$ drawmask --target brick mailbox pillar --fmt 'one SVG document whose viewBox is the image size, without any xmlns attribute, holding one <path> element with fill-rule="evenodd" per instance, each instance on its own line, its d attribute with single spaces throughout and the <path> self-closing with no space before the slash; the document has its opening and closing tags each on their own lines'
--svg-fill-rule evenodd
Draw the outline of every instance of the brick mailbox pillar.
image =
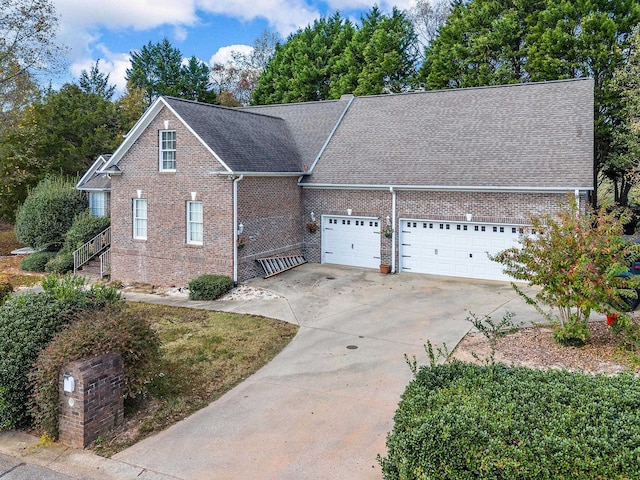
<svg viewBox="0 0 640 480">
<path fill-rule="evenodd" d="M 109 353 L 87 359 L 78 360 L 69 364 L 62 369 L 59 380 L 59 439 L 62 443 L 77 448 L 84 448 L 101 435 L 123 422 L 124 410 L 122 394 L 123 375 L 123 365 L 121 355 L 113 353 Z"/>
</svg>

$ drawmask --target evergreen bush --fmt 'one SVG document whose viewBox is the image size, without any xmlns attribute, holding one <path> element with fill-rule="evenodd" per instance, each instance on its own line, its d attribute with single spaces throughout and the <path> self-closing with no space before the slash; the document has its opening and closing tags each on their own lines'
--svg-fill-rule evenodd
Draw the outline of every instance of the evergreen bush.
<svg viewBox="0 0 640 480">
<path fill-rule="evenodd" d="M 88 242 L 107 228 L 110 224 L 110 217 L 96 217 L 92 215 L 89 210 L 86 210 L 76 216 L 70 228 L 66 233 L 64 237 L 64 245 L 63 250 L 67 252 L 72 252 Z"/>
<path fill-rule="evenodd" d="M 56 254 L 53 252 L 41 251 L 43 252 L 35 252 L 27 256 L 21 261 L 20 266 L 21 270 L 25 271 L 43 273 L 41 272 L 45 272 L 46 265 Z"/>
<path fill-rule="evenodd" d="M 15 229 L 16 236 L 20 242 L 37 250 L 43 250 L 58 251 L 64 243 L 64 236 L 71 226 L 75 217 L 87 208 L 87 203 L 82 193 L 74 188 L 74 182 L 70 179 L 59 177 L 46 177 L 31 191 L 23 203 L 16 212 Z"/>
<path fill-rule="evenodd" d="M 234 285 L 233 280 L 228 277 L 219 275 L 206 274 L 192 280 L 189 284 L 189 300 L 215 300 L 232 289 Z"/>
<path fill-rule="evenodd" d="M 574 373 L 563 370 L 540 370 L 494 364 L 480 366 L 455 361 L 448 364 L 421 367 L 404 393 L 394 418 L 394 427 L 387 440 L 387 457 L 379 458 L 385 479 L 551 479 L 584 480 L 598 478 L 637 478 L 637 459 L 640 442 L 640 381 L 629 374 L 614 376 Z"/>
<path fill-rule="evenodd" d="M 76 280 L 74 276 L 60 277 L 50 275 L 43 280 L 44 292 L 39 294 L 32 292 L 9 298 L 0 308 L 0 429 L 17 428 L 29 425 L 32 420 L 28 414 L 27 403 L 32 387 L 28 380 L 28 375 L 39 354 L 59 331 L 70 322 L 77 311 L 103 309 L 108 303 L 120 301 L 116 291 L 105 286 L 85 288 L 84 282 Z"/>
<path fill-rule="evenodd" d="M 13 291 L 13 285 L 8 281 L 0 280 L 0 305 L 4 304 L 4 303 L 11 295 Z"/>
<path fill-rule="evenodd" d="M 74 260 L 72 252 L 61 251 L 48 261 L 45 266 L 45 271 L 49 273 L 53 273 L 64 274 L 73 271 L 74 267 Z"/>
</svg>

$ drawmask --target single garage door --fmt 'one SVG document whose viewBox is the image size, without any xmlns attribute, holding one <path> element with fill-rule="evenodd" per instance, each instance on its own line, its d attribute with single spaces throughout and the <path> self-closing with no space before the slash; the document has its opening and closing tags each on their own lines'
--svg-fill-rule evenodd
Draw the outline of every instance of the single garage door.
<svg viewBox="0 0 640 480">
<path fill-rule="evenodd" d="M 376 218 L 356 217 L 322 216 L 322 263 L 327 263 L 372 268 L 378 268 L 380 261 L 380 221 Z"/>
<path fill-rule="evenodd" d="M 459 223 L 425 220 L 401 220 L 400 244 L 401 271 L 494 280 L 513 280 L 504 274 L 502 265 L 489 259 L 487 254 L 495 254 L 504 249 L 519 245 L 518 241 L 522 226 L 476 223 Z"/>
</svg>

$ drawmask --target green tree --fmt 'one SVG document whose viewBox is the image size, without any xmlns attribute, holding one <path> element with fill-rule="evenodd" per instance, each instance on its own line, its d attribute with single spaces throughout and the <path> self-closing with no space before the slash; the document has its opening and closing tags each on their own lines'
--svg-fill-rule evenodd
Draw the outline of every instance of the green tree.
<svg viewBox="0 0 640 480">
<path fill-rule="evenodd" d="M 311 25 L 289 36 L 285 43 L 277 45 L 273 56 L 259 79 L 252 98 L 253 104 L 271 104 L 323 100 L 329 98 L 329 90 L 332 77 L 338 74 L 333 69 L 335 64 L 334 59 L 339 55 L 346 45 L 345 39 L 353 29 L 351 23 L 341 17 L 338 12 L 328 18 L 322 17 Z"/>
<path fill-rule="evenodd" d="M 517 280 L 525 281 L 536 288 L 535 296 L 531 297 L 515 284 L 514 289 L 550 321 L 559 324 L 563 335 L 575 336 L 583 341 L 588 334 L 587 321 L 592 311 L 612 312 L 612 304 L 622 307 L 621 296 L 635 296 L 633 289 L 638 286 L 640 278 L 620 276 L 628 271 L 629 263 L 640 255 L 640 244 L 626 242 L 623 237 L 621 219 L 613 213 L 599 212 L 596 216 L 580 214 L 575 199 L 571 196 L 571 203 L 556 215 L 543 215 L 532 219 L 532 230 L 537 233 L 523 236 L 520 246 L 509 248 L 491 258 L 505 266 L 505 272 Z M 548 306 L 557 311 L 556 315 L 544 311 L 542 306 Z"/>
<path fill-rule="evenodd" d="M 607 163 L 611 157 L 613 132 L 620 121 L 620 99 L 611 84 L 615 70 L 625 63 L 631 35 L 635 26 L 640 22 L 640 4 L 635 0 L 472 0 L 468 2 L 458 2 L 454 7 L 445 25 L 440 28 L 438 37 L 426 48 L 426 59 L 419 76 L 428 89 L 465 87 L 591 76 L 595 82 L 595 171 L 607 174 Z"/>
<path fill-rule="evenodd" d="M 12 221 L 17 207 L 25 200 L 29 188 L 34 186 L 48 174 L 64 174 L 74 176 L 85 171 L 98 155 L 113 151 L 130 125 L 123 125 L 125 119 L 112 101 L 104 96 L 109 95 L 110 86 L 89 85 L 85 82 L 85 89 L 99 88 L 103 93 L 91 93 L 74 84 L 66 84 L 59 91 L 49 90 L 22 112 L 16 122 L 16 127 L 0 133 L 0 217 Z M 93 81 L 104 79 L 95 73 L 83 75 L 81 79 Z"/>
<path fill-rule="evenodd" d="M 111 85 L 109 82 L 109 74 L 102 73 L 99 69 L 99 60 L 97 60 L 88 73 L 86 70 L 82 70 L 78 83 L 78 85 L 84 93 L 97 95 L 106 100 L 111 100 L 115 92 L 115 85 Z"/>
<path fill-rule="evenodd" d="M 178 97 L 181 92 L 181 71 L 182 55 L 179 49 L 172 46 L 166 38 L 154 45 L 151 41 L 138 52 L 131 52 L 131 68 L 126 70 L 126 81 L 132 85 L 145 91 L 147 95 L 147 103 L 151 104 L 158 96 L 165 95 Z"/>
<path fill-rule="evenodd" d="M 181 67 L 182 83 L 182 89 L 180 93 L 181 97 L 206 103 L 214 103 L 216 99 L 216 95 L 212 88 L 209 78 L 210 72 L 210 68 L 203 62 L 193 56 L 189 58 L 186 64 Z"/>
<path fill-rule="evenodd" d="M 150 42 L 138 52 L 131 52 L 131 68 L 126 70 L 127 83 L 136 88 L 143 90 L 147 96 L 147 105 L 151 104 L 158 96 L 164 95 L 185 98 L 207 102 L 215 102 L 215 95 L 209 82 L 209 67 L 194 57 L 190 58 L 186 65 L 182 64 L 183 60 L 181 51 L 173 46 L 166 38 L 155 44 Z"/>
<path fill-rule="evenodd" d="M 636 30 L 629 49 L 627 62 L 616 69 L 613 81 L 612 88 L 620 99 L 619 123 L 612 133 L 612 152 L 604 166 L 603 173 L 612 181 L 614 188 L 614 201 L 618 204 L 626 205 L 631 188 L 635 185 L 640 184 L 640 26 Z"/>
<path fill-rule="evenodd" d="M 395 8 L 391 16 L 384 15 L 376 6 L 362 18 L 362 27 L 356 27 L 336 13 L 330 17 L 317 20 L 310 26 L 291 35 L 285 43 L 277 45 L 275 52 L 265 70 L 259 78 L 252 99 L 252 104 L 266 104 L 322 100 L 337 98 L 346 93 L 364 95 L 403 91 L 413 82 L 418 55 L 417 40 L 410 17 Z"/>
</svg>

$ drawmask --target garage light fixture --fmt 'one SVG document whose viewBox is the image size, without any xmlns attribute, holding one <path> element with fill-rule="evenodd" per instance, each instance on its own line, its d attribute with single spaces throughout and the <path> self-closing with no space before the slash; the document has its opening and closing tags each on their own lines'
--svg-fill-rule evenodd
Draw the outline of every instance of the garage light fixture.
<svg viewBox="0 0 640 480">
<path fill-rule="evenodd" d="M 315 222 L 316 219 L 315 214 L 313 211 L 311 211 L 310 216 L 312 222 Z"/>
<path fill-rule="evenodd" d="M 349 216 L 352 215 L 352 210 L 353 209 L 349 208 L 347 209 L 347 213 Z"/>
<path fill-rule="evenodd" d="M 472 221 L 473 215 L 469 213 L 467 213 L 466 216 L 467 221 L 470 221 L 468 222 Z"/>
<path fill-rule="evenodd" d="M 390 225 L 391 221 L 391 219 L 389 215 L 387 215 L 386 218 L 386 225 Z"/>
<path fill-rule="evenodd" d="M 238 226 L 238 230 L 237 234 L 240 235 L 242 235 L 244 228 L 244 226 L 241 222 Z"/>
</svg>

